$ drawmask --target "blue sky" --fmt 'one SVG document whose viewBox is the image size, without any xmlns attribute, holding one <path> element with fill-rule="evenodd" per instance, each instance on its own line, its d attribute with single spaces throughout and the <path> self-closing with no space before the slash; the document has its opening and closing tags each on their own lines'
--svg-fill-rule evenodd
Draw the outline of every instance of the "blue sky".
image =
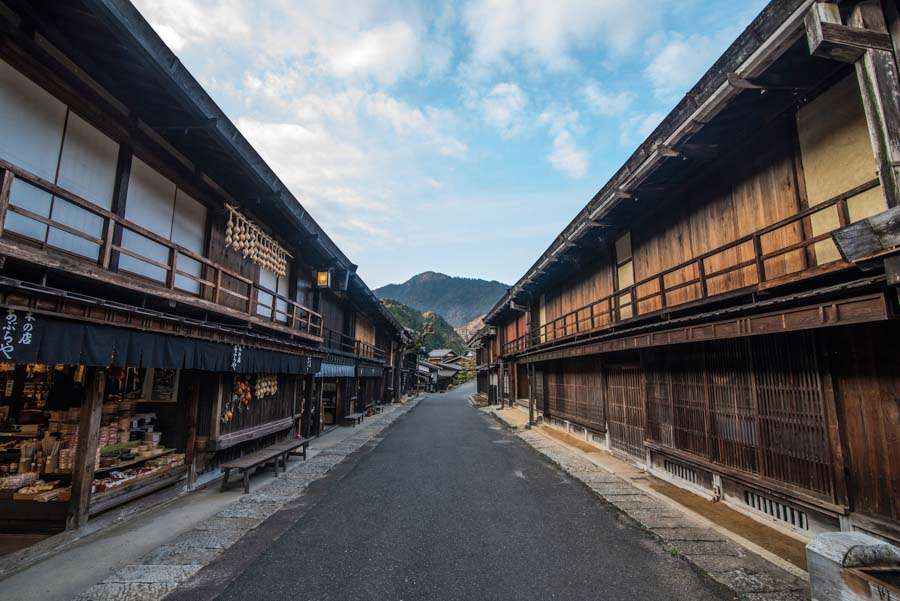
<svg viewBox="0 0 900 601">
<path fill-rule="evenodd" d="M 394 0 L 135 0 L 140 10 L 294 193 L 359 268 L 359 273 L 371 287 L 402 281 L 424 270 L 514 282 L 766 3 L 762 0 L 471 0 L 449 3 Z"/>
</svg>

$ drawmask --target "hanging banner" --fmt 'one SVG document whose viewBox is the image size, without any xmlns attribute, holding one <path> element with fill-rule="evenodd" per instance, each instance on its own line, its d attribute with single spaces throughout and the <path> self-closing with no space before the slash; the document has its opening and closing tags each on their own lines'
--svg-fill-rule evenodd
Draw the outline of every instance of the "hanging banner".
<svg viewBox="0 0 900 601">
<path fill-rule="evenodd" d="M 42 315 L 10 309 L 0 315 L 0 361 L 28 363 L 158 368 L 169 369 L 193 369 L 216 372 L 302 374 L 313 374 L 319 371 L 322 359 L 308 356 L 193 339 L 179 336 L 145 332 L 123 328 L 50 318 Z"/>
</svg>

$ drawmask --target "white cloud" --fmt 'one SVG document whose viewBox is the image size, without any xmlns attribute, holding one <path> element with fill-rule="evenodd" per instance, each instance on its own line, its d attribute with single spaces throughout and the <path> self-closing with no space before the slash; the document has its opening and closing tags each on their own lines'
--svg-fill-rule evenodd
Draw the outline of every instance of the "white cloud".
<svg viewBox="0 0 900 601">
<path fill-rule="evenodd" d="M 636 99 L 635 94 L 629 91 L 624 91 L 616 93 L 606 91 L 595 81 L 588 81 L 581 89 L 581 94 L 589 109 L 601 115 L 608 117 L 619 116 L 625 114 L 632 105 Z"/>
<path fill-rule="evenodd" d="M 365 154 L 362 149 L 350 143 L 340 141 L 323 131 L 317 131 L 297 124 L 268 122 L 245 118 L 239 119 L 236 125 L 276 173 L 298 196 L 304 192 L 319 196 L 328 196 L 332 200 L 349 207 L 362 205 L 365 201 L 346 189 L 347 184 L 362 177 Z"/>
<path fill-rule="evenodd" d="M 235 39 L 250 35 L 250 18 L 247 3 L 243 0 L 136 0 L 137 6 L 167 44 L 176 52 L 193 45 L 206 44 L 219 39 Z"/>
<path fill-rule="evenodd" d="M 648 53 L 653 56 L 645 71 L 645 75 L 652 84 L 656 97 L 666 102 L 675 102 L 690 89 L 721 54 L 735 35 L 734 30 L 730 28 L 711 36 L 697 34 L 686 36 L 679 33 L 661 34 L 652 37 L 648 46 Z"/>
<path fill-rule="evenodd" d="M 580 178 L 585 174 L 588 164 L 587 153 L 578 146 L 572 132 L 582 132 L 579 113 L 568 107 L 550 106 L 538 117 L 538 123 L 547 127 L 553 138 L 552 147 L 547 158 L 548 162 L 558 171 L 571 177 Z"/>
<path fill-rule="evenodd" d="M 632 114 L 620 123 L 620 145 L 627 147 L 635 146 L 643 142 L 663 120 L 668 113 L 658 111 L 645 114 L 639 113 Z"/>
<path fill-rule="evenodd" d="M 383 83 L 393 83 L 400 77 L 413 69 L 419 62 L 419 42 L 415 33 L 406 22 L 396 22 L 383 27 L 378 27 L 361 33 L 350 43 L 334 49 L 330 52 L 330 66 L 336 76 L 359 75 L 371 75 Z"/>
<path fill-rule="evenodd" d="M 449 62 L 453 52 L 452 39 L 442 34 L 443 12 L 434 15 L 435 27 L 428 31 L 424 11 L 412 5 L 373 0 L 355 0 L 351 2 L 294 2 L 274 0 L 265 3 L 247 0 L 135 0 L 140 11 L 176 53 L 195 47 L 243 49 L 259 63 L 270 61 L 303 61 L 311 71 L 342 78 L 354 77 L 391 85 L 404 77 L 421 72 L 427 60 L 430 73 L 440 72 Z M 425 40 L 426 33 L 432 33 L 432 39 Z"/>
<path fill-rule="evenodd" d="M 616 54 L 628 53 L 636 46 L 644 33 L 653 29 L 660 17 L 662 0 L 643 0 L 639 11 L 632 0 L 470 0 L 463 12 L 463 20 L 472 43 L 474 59 L 478 62 L 493 64 L 519 58 L 533 64 L 556 70 L 573 66 L 572 50 L 576 48 L 600 46 Z"/>
<path fill-rule="evenodd" d="M 482 99 L 482 111 L 487 124 L 497 130 L 506 137 L 513 136 L 521 130 L 523 113 L 528 103 L 528 98 L 524 91 L 515 83 L 499 83 Z"/>
<path fill-rule="evenodd" d="M 426 107 L 425 112 L 380 92 L 366 95 L 364 99 L 366 111 L 389 125 L 397 132 L 402 134 L 411 133 L 419 135 L 442 155 L 457 157 L 464 156 L 467 151 L 467 145 L 454 137 L 443 133 L 438 124 L 452 120 L 453 116 L 449 111 Z"/>
<path fill-rule="evenodd" d="M 550 164 L 559 171 L 572 177 L 579 178 L 584 176 L 587 168 L 588 162 L 586 153 L 578 147 L 571 135 L 568 131 L 563 131 L 556 135 L 553 141 L 553 147 L 548 157 Z"/>
</svg>

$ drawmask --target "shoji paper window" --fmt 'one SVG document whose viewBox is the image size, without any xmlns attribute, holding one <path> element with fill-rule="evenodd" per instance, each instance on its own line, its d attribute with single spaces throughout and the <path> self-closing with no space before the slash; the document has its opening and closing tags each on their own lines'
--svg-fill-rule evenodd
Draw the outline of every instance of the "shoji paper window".
<svg viewBox="0 0 900 601">
<path fill-rule="evenodd" d="M 257 298 L 257 314 L 267 317 L 272 317 L 273 302 L 275 309 L 275 320 L 283 322 L 288 321 L 289 313 L 289 306 L 287 301 L 283 297 L 287 297 L 288 293 L 288 281 L 287 277 L 280 278 L 273 272 L 267 269 L 260 267 L 259 278 L 259 283 L 260 287 L 266 289 L 260 289 Z M 269 293 L 265 290 L 275 292 L 278 296 Z"/>
<path fill-rule="evenodd" d="M 105 209 L 111 206 L 119 146 L 69 110 L 64 104 L 4 62 L 0 60 L 0 157 Z M 49 194 L 17 178 L 11 192 L 11 204 L 98 238 L 102 236 L 102 219 L 91 212 Z M 94 259 L 99 256 L 99 245 L 22 215 L 9 212 L 5 224 L 7 230 L 44 242 L 53 247 Z"/>
<path fill-rule="evenodd" d="M 125 213 L 126 219 L 197 254 L 203 254 L 207 211 L 203 205 L 175 187 L 176 185 L 135 156 L 132 163 Z M 149 261 L 167 265 L 169 260 L 169 248 L 140 234 L 126 229 L 123 233 L 122 247 L 142 258 L 122 254 L 119 261 L 120 268 L 161 282 L 166 281 L 167 271 Z M 197 277 L 202 276 L 202 264 L 180 252 L 176 261 L 179 270 Z M 189 277 L 176 275 L 175 284 L 177 288 L 194 293 L 200 293 L 200 284 Z"/>
<path fill-rule="evenodd" d="M 112 209 L 112 203 L 119 146 L 72 112 L 68 116 L 57 178 L 58 185 L 106 209 Z M 50 219 L 101 239 L 104 219 L 93 213 L 59 198 L 55 198 Z M 99 257 L 99 245 L 51 227 L 48 238 L 48 244 L 91 258 Z"/>
<path fill-rule="evenodd" d="M 0 136 L 0 157 L 48 181 L 55 181 L 67 108 L 64 104 L 4 62 L 0 61 Z"/>
</svg>

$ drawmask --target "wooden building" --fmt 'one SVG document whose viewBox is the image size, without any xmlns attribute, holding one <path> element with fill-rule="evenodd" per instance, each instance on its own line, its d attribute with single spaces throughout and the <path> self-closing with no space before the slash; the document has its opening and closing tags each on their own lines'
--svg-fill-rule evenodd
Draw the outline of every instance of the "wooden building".
<svg viewBox="0 0 900 601">
<path fill-rule="evenodd" d="M 333 418 L 393 399 L 399 392 L 401 342 L 406 334 L 357 275 L 355 268 L 127 0 L 77 0 L 62 2 L 0 1 L 0 304 L 3 325 L 0 359 L 0 537 L 21 533 L 49 535 L 81 526 L 92 516 L 159 489 L 178 491 L 215 470 L 219 462 L 288 436 L 317 434 L 322 429 L 328 388 L 340 390 Z"/>
<path fill-rule="evenodd" d="M 479 390 L 503 399 L 534 399 L 550 427 L 562 427 L 679 485 L 807 537 L 824 530 L 856 529 L 900 541 L 900 354 L 897 316 L 900 128 L 898 65 L 900 22 L 896 0 L 825 2 L 772 0 L 758 16 L 488 314 L 479 349 Z"/>
</svg>

